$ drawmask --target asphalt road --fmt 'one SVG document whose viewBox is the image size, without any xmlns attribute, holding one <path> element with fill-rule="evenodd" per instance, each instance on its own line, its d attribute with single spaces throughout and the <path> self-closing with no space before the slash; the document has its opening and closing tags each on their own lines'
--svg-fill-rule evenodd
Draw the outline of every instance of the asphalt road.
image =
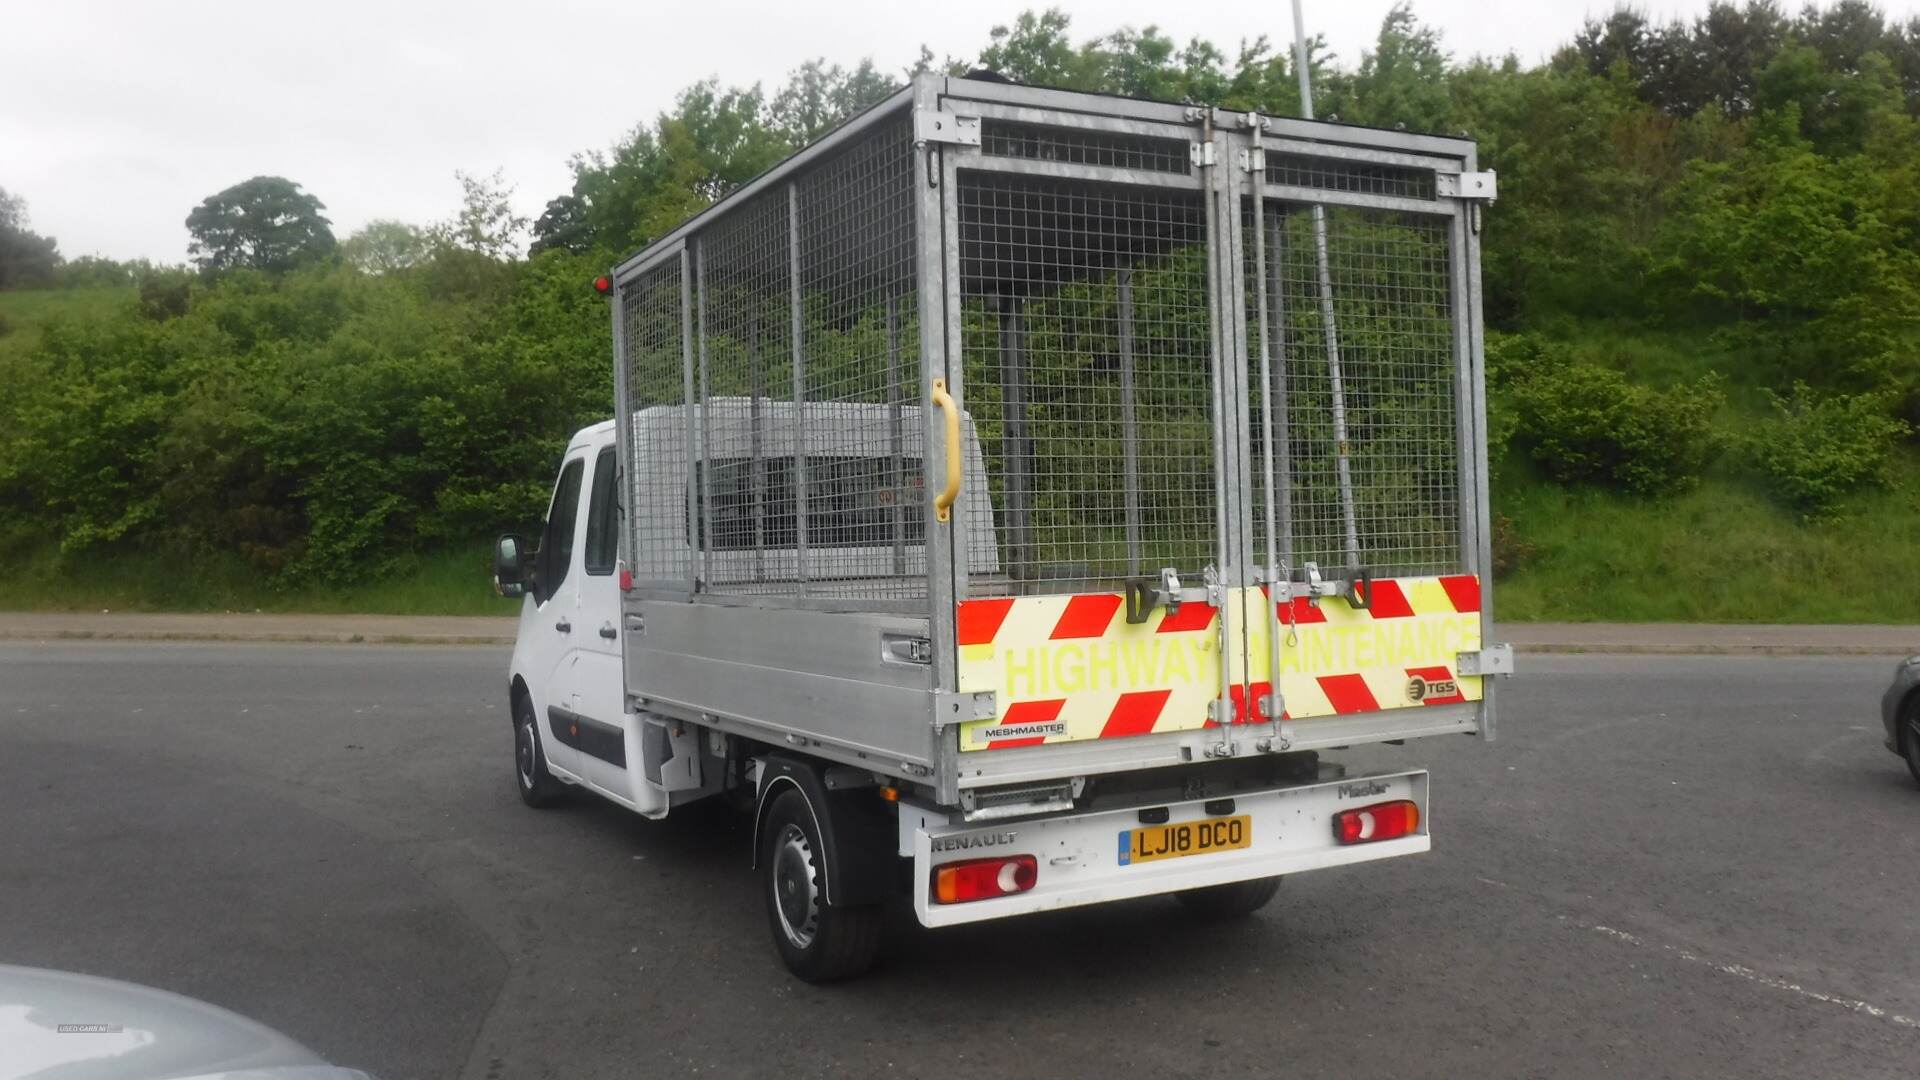
<svg viewBox="0 0 1920 1080">
<path fill-rule="evenodd" d="M 1495 744 L 1462 738 L 1351 752 L 1355 769 L 1423 764 L 1434 769 L 1433 854 L 1295 877 L 1253 921 L 1207 926 L 1160 899 L 929 933 L 900 915 L 884 966 L 862 982 L 818 990 L 788 977 L 772 952 L 746 854 L 746 822 L 717 806 L 652 824 L 587 799 L 547 813 L 523 809 L 512 790 L 501 650 L 386 647 L 54 644 L 0 646 L 0 960 L 105 974 L 179 990 L 245 1012 L 381 1077 L 813 1076 L 1335 1076 L 1914 1077 L 1920 1067 L 1920 789 L 1881 744 L 1874 704 L 1892 665 L 1876 658 L 1523 657 Z"/>
</svg>

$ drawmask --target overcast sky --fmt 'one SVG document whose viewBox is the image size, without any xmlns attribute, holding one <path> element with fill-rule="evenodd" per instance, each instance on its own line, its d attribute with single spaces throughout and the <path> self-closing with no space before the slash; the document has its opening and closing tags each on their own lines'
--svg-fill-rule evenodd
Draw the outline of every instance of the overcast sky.
<svg viewBox="0 0 1920 1080">
<path fill-rule="evenodd" d="M 101 0 L 0 0 L 0 186 L 27 199 L 34 229 L 57 238 L 63 254 L 184 260 L 186 213 L 207 195 L 256 174 L 283 174 L 321 198 L 341 238 L 375 217 L 422 223 L 449 216 L 459 199 L 454 169 L 484 173 L 502 167 L 529 217 L 570 185 L 569 155 L 606 145 L 669 105 L 677 90 L 703 77 L 776 86 L 790 69 L 813 56 L 848 65 L 870 56 L 885 70 L 907 67 L 925 42 L 937 56 L 975 57 L 993 27 L 1040 3 L 1000 0 L 920 5 L 889 0 L 509 3 L 502 0 L 329 0 L 325 3 Z M 1533 63 L 1569 38 L 1587 13 L 1611 10 L 1610 0 L 1415 0 L 1416 15 L 1440 29 L 1456 58 L 1512 52 Z M 1064 0 L 1077 42 L 1125 26 L 1156 25 L 1179 41 L 1201 35 L 1231 52 L 1241 38 L 1291 39 L 1290 7 L 1281 0 Z M 1306 0 L 1308 31 L 1326 34 L 1341 63 L 1351 67 L 1370 44 L 1391 0 Z M 1639 5 L 1657 18 L 1698 12 L 1707 0 L 1657 0 Z M 1893 0 L 1889 11 L 1910 14 L 1920 1 Z"/>
</svg>

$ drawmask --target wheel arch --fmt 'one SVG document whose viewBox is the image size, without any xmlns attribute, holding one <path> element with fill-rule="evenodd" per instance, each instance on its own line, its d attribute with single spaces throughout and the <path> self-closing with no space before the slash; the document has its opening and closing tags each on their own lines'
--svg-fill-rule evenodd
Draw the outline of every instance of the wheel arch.
<svg viewBox="0 0 1920 1080">
<path fill-rule="evenodd" d="M 862 793 L 872 797 L 870 788 L 832 791 L 824 780 L 825 764 L 788 754 L 773 754 L 762 760 L 752 831 L 752 866 L 758 870 L 765 823 L 774 801 L 788 789 L 799 793 L 822 839 L 822 859 L 826 875 L 825 899 L 828 905 L 847 906 L 876 903 L 888 898 L 895 860 L 895 840 L 879 814 L 854 802 Z"/>
<path fill-rule="evenodd" d="M 509 695 L 510 702 L 509 719 L 510 726 L 517 726 L 517 708 L 521 701 L 525 700 L 531 703 L 532 699 L 530 688 L 522 675 L 515 673 L 510 680 Z"/>
<path fill-rule="evenodd" d="M 1920 713 L 1920 681 L 1906 691 L 1895 706 L 1892 715 L 1895 740 L 1895 750 L 1903 755 L 1909 752 L 1906 744 L 1908 727 L 1906 722 L 1912 714 Z"/>
</svg>

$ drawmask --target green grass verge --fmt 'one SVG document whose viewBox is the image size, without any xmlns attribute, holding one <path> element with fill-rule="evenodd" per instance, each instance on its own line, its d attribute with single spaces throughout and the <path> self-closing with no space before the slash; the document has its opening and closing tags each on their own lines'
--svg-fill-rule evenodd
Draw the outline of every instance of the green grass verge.
<svg viewBox="0 0 1920 1080">
<path fill-rule="evenodd" d="M 1788 381 L 1712 333 L 1686 328 L 1652 328 L 1630 322 L 1586 321 L 1552 325 L 1542 332 L 1581 360 L 1621 369 L 1636 381 L 1657 386 L 1692 381 L 1712 371 L 1727 374 L 1726 403 L 1713 423 L 1727 439 L 1725 453 L 1692 492 L 1651 501 L 1591 488 L 1562 486 L 1541 477 L 1517 452 L 1507 458 L 1492 509 L 1508 519 L 1522 554 L 1515 569 L 1498 580 L 1495 591 L 1498 618 L 1516 621 L 1660 621 L 1820 623 L 1920 623 L 1920 448 L 1910 443 L 1894 458 L 1890 485 L 1850 495 L 1834 520 L 1810 524 L 1767 495 L 1746 462 L 1742 438 L 1756 433 L 1771 413 L 1763 388 Z"/>
<path fill-rule="evenodd" d="M 61 556 L 49 548 L 34 549 L 8 560 L 12 569 L 0 578 L 0 609 L 38 611 L 287 612 L 419 615 L 515 615 L 520 601 L 499 598 L 491 588 L 489 544 L 420 555 L 401 572 L 343 587 L 276 588 L 237 557 L 182 560 L 149 553 L 131 552 Z"/>
<path fill-rule="evenodd" d="M 38 340 L 42 326 L 55 318 L 79 322 L 99 319 L 136 299 L 138 291 L 131 286 L 76 289 L 0 291 L 0 324 L 8 329 L 0 335 L 0 359 L 25 354 Z"/>
<path fill-rule="evenodd" d="M 1655 502 L 1629 499 L 1610 493 L 1533 483 L 1495 500 L 1496 511 L 1510 518 L 1521 543 L 1533 549 L 1495 587 L 1496 615 L 1503 621 L 1625 621 L 1828 623 L 1920 623 L 1920 469 L 1908 465 L 1897 488 L 1857 494 L 1834 521 L 1809 525 L 1733 477 L 1711 477 L 1687 494 Z"/>
</svg>

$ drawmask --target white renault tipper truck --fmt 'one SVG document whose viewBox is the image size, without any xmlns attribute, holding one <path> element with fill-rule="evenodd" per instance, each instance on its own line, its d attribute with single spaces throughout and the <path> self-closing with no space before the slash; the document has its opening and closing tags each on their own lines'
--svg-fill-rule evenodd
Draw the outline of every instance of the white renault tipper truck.
<svg viewBox="0 0 1920 1080">
<path fill-rule="evenodd" d="M 524 598 L 510 681 L 519 792 L 536 807 L 577 786 L 656 819 L 691 801 L 729 794 L 754 808 L 753 853 L 776 946 L 793 972 L 816 981 L 857 974 L 875 958 L 884 904 L 906 900 L 928 928 L 1163 893 L 1215 917 L 1259 909 L 1284 875 L 1429 850 L 1429 775 L 1417 768 L 1354 776 L 1320 752 L 1446 734 L 1493 735 L 1493 678 L 1511 669 L 1510 652 L 1492 643 L 1478 232 L 1495 184 L 1465 140 L 921 74 L 906 88 L 676 228 L 596 282 L 612 306 L 618 419 L 578 432 L 565 453 L 542 535 L 500 539 L 496 587 Z"/>
</svg>

